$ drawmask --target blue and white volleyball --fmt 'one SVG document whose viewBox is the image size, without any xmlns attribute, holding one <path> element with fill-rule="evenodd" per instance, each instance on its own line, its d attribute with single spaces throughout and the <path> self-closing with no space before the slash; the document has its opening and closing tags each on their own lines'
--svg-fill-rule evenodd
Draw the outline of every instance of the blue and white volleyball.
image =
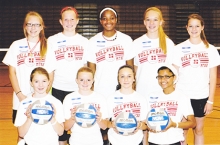
<svg viewBox="0 0 220 145">
<path fill-rule="evenodd" d="M 169 123 L 169 116 L 167 112 L 162 108 L 157 108 L 155 109 L 151 109 L 148 114 L 147 117 L 146 122 L 149 128 L 156 131 L 161 131 L 165 129 Z"/>
<path fill-rule="evenodd" d="M 138 125 L 136 118 L 132 113 L 128 112 L 121 112 L 115 119 L 115 125 L 119 133 L 119 134 L 127 136 L 128 135 L 132 135 L 137 127 L 137 123 Z"/>
<path fill-rule="evenodd" d="M 31 117 L 34 123 L 41 125 L 47 124 L 52 118 L 54 113 L 53 109 L 52 104 L 45 100 L 39 100 L 35 101 L 32 105 L 31 112 Z"/>
<path fill-rule="evenodd" d="M 76 122 L 80 127 L 87 128 L 93 126 L 96 122 L 96 109 L 93 105 L 87 104 L 82 104 L 78 106 L 76 111 L 76 115 L 75 116 Z"/>
</svg>

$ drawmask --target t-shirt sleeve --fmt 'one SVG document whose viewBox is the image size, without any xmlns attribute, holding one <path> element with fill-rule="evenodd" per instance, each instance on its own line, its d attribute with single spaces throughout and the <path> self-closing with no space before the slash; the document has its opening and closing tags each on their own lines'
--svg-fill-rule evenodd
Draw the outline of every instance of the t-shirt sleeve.
<svg viewBox="0 0 220 145">
<path fill-rule="evenodd" d="M 57 100 L 56 107 L 56 118 L 57 122 L 61 123 L 65 122 L 63 109 L 63 105 L 62 105 L 61 101 Z"/>
<path fill-rule="evenodd" d="M 217 47 L 211 47 L 207 49 L 211 49 L 210 50 L 209 56 L 210 54 L 209 59 L 209 66 L 210 68 L 218 66 L 220 63 L 220 56 L 216 48 Z"/>
<path fill-rule="evenodd" d="M 172 64 L 173 55 L 174 51 L 174 45 L 173 41 L 172 41 L 168 39 L 167 44 L 167 55 L 165 56 L 167 56 L 166 60 L 166 64 Z"/>
<path fill-rule="evenodd" d="M 192 115 L 194 115 L 194 112 L 192 107 L 191 104 L 190 98 L 189 98 L 186 96 L 183 101 L 185 103 L 181 103 L 184 104 L 182 108 L 183 110 L 182 109 L 184 117 L 187 118 L 187 116 Z"/>
<path fill-rule="evenodd" d="M 141 107 L 141 112 L 142 112 L 140 117 L 141 121 L 146 120 L 147 115 L 149 111 L 147 103 L 147 100 L 143 97 L 142 96 Z"/>
<path fill-rule="evenodd" d="M 100 110 L 102 114 L 102 119 L 104 119 L 108 118 L 108 114 L 107 105 L 107 101 L 105 97 L 103 95 L 102 99 L 101 110 Z"/>
<path fill-rule="evenodd" d="M 68 95 L 64 98 L 63 105 L 64 117 L 67 121 L 71 116 L 71 110 L 69 110 L 73 108 L 72 107 L 71 103 L 72 103 L 69 96 Z"/>
<path fill-rule="evenodd" d="M 96 64 L 95 49 L 96 45 L 95 47 L 95 43 L 93 39 L 92 41 L 90 38 L 89 43 L 89 45 L 88 46 L 86 55 L 87 61 L 92 63 Z"/>
<path fill-rule="evenodd" d="M 135 56 L 135 50 L 132 46 L 132 43 L 133 41 L 129 35 L 126 41 L 124 41 L 125 45 L 125 49 L 124 47 L 125 51 L 125 56 L 126 60 L 129 60 L 134 58 Z"/>
<path fill-rule="evenodd" d="M 181 65 L 181 56 L 180 51 L 178 46 L 175 46 L 173 49 L 171 61 L 171 64 L 177 65 L 179 68 Z"/>
<path fill-rule="evenodd" d="M 89 40 L 86 38 L 84 38 L 84 40 L 83 45 L 84 43 L 83 47 L 84 51 L 83 49 L 83 56 L 82 61 L 83 59 L 83 64 L 87 64 L 87 56 L 89 55 L 88 52 Z"/>
<path fill-rule="evenodd" d="M 55 70 L 57 65 L 56 64 L 56 59 L 55 54 L 52 48 L 52 44 L 48 42 L 48 47 L 46 56 L 45 65 L 44 64 L 45 69 L 49 72 L 47 73 L 50 73 Z"/>
<path fill-rule="evenodd" d="M 16 59 L 17 61 L 16 57 L 17 59 L 16 52 L 16 42 L 13 42 L 10 46 L 2 62 L 7 65 L 10 66 L 8 65 L 15 67 L 17 66 Z"/>
<path fill-rule="evenodd" d="M 23 125 L 27 119 L 27 116 L 25 114 L 26 110 L 29 105 L 29 104 L 24 103 L 24 101 L 23 101 L 21 102 L 20 102 L 17 112 L 15 120 L 14 126 L 18 127 Z"/>
</svg>

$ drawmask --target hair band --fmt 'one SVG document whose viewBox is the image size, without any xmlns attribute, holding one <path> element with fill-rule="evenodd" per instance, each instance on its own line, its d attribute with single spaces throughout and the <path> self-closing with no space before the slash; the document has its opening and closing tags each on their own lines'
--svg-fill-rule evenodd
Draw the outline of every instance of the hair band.
<svg viewBox="0 0 220 145">
<path fill-rule="evenodd" d="M 100 13 L 100 18 L 101 20 L 101 16 L 104 11 L 109 10 L 113 12 L 115 15 L 117 19 L 117 14 L 115 10 L 111 8 L 104 8 Z"/>
<path fill-rule="evenodd" d="M 78 13 L 76 9 L 72 7 L 68 6 L 66 7 L 65 7 L 62 9 L 60 14 L 62 15 L 63 12 L 67 10 L 71 10 L 74 11 L 77 16 L 78 16 Z"/>
</svg>

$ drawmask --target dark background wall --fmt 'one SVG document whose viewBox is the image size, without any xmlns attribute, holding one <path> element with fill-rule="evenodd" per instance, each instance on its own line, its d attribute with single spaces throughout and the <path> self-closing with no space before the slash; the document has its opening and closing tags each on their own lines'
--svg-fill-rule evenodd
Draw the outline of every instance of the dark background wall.
<svg viewBox="0 0 220 145">
<path fill-rule="evenodd" d="M 117 30 L 121 31 L 129 35 L 134 39 L 140 36 L 146 32 L 146 30 L 143 24 L 143 13 L 148 7 L 155 6 L 162 10 L 165 21 L 164 29 L 167 34 L 176 44 L 183 41 L 189 37 L 185 29 L 187 16 L 192 13 L 199 13 L 205 19 L 205 31 L 208 41 L 216 46 L 220 46 L 220 1 L 218 0 L 108 0 L 110 1 L 102 0 L 33 0 L 0 0 L 0 48 L 8 48 L 13 41 L 24 37 L 22 25 L 25 15 L 28 11 L 36 11 L 40 13 L 45 21 L 46 27 L 45 33 L 47 37 L 63 30 L 58 21 L 60 17 L 60 10 L 65 6 L 74 6 L 78 10 L 80 17 L 80 22 L 78 26 L 78 32 L 88 38 L 94 35 L 98 32 L 102 30 L 98 20 L 98 16 L 101 9 L 106 6 L 110 6 L 116 9 L 119 16 L 119 20 L 117 26 Z M 1 61 L 6 52 L 0 52 L 0 59 Z"/>
</svg>

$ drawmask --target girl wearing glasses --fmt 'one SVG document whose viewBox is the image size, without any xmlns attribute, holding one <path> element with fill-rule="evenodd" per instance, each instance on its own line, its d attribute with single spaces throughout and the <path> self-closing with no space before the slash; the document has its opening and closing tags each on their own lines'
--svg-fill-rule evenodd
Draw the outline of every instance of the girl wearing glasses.
<svg viewBox="0 0 220 145">
<path fill-rule="evenodd" d="M 204 31 L 204 20 L 200 15 L 196 14 L 192 14 L 188 16 L 186 27 L 188 33 L 190 37 L 185 41 L 177 45 L 174 50 L 173 63 L 178 70 L 180 75 L 176 87 L 177 90 L 180 90 L 188 96 L 190 97 L 196 120 L 197 126 L 193 130 L 194 135 L 195 139 L 194 140 L 194 144 L 204 145 L 204 137 L 203 130 L 204 126 L 205 116 L 210 114 L 212 112 L 217 78 L 217 67 L 220 63 L 220 58 L 217 49 L 207 41 Z"/>
<path fill-rule="evenodd" d="M 77 25 L 79 22 L 79 16 L 77 10 L 73 7 L 67 6 L 62 9 L 60 13 L 61 17 L 59 21 L 63 28 L 63 31 L 56 34 L 48 38 L 48 43 L 52 45 L 52 49 L 54 52 L 56 59 L 56 69 L 54 73 L 54 81 L 52 87 L 52 95 L 59 99 L 62 103 L 63 101 L 65 96 L 70 93 L 78 90 L 78 86 L 75 80 L 75 77 L 79 68 L 83 67 L 87 63 L 85 59 L 85 54 L 86 48 L 88 44 L 88 39 L 77 33 L 76 30 Z M 64 145 L 66 144 L 69 137 L 69 136 L 65 130 L 64 133 L 59 139 L 60 143 L 60 145 Z"/>
<path fill-rule="evenodd" d="M 14 41 L 11 45 L 2 62 L 9 66 L 9 78 L 13 88 L 13 114 L 12 118 L 14 123 L 19 103 L 27 97 L 27 94 L 31 93 L 33 89 L 30 85 L 29 77 L 33 69 L 39 66 L 46 68 L 49 73 L 50 79 L 50 83 L 47 92 L 50 90 L 51 85 L 53 81 L 53 72 L 55 68 L 53 64 L 55 61 L 53 53 L 49 52 L 50 50 L 47 45 L 47 41 L 45 37 L 44 30 L 45 27 L 43 19 L 39 13 L 32 11 L 27 13 L 24 20 L 23 27 L 25 38 L 18 40 Z"/>
<path fill-rule="evenodd" d="M 106 97 L 115 92 L 115 87 L 117 84 L 117 71 L 119 67 L 126 64 L 133 65 L 133 61 L 134 53 L 131 48 L 132 41 L 131 37 L 115 29 L 118 17 L 117 12 L 112 8 L 108 7 L 103 9 L 102 9 L 99 15 L 100 22 L 103 28 L 103 31 L 97 34 L 89 40 L 89 43 L 90 49 L 88 49 L 88 54 L 89 54 L 87 58 L 88 62 L 88 66 L 95 72 L 95 77 L 94 90 L 99 93 L 105 96 Z M 103 134 L 104 141 L 105 139 L 105 144 L 107 144 L 107 134 L 106 136 L 107 131 L 102 131 L 104 135 Z"/>
<path fill-rule="evenodd" d="M 163 91 L 159 91 L 151 93 L 150 93 L 148 99 L 147 97 L 148 108 L 149 110 L 154 109 L 163 109 L 168 113 L 169 117 L 170 118 L 169 123 L 165 130 L 158 132 L 149 128 L 149 134 L 148 139 L 149 145 L 159 145 L 163 144 L 170 145 L 182 145 L 182 141 L 184 141 L 183 130 L 183 129 L 194 128 L 196 124 L 192 107 L 190 102 L 190 98 L 184 95 L 179 91 L 175 89 L 174 85 L 177 81 L 178 77 L 177 71 L 175 67 L 171 65 L 165 65 L 167 66 L 163 66 L 158 69 L 158 74 L 157 79 L 159 84 Z M 184 116 L 188 120 L 185 122 L 181 122 L 181 121 Z"/>
</svg>

